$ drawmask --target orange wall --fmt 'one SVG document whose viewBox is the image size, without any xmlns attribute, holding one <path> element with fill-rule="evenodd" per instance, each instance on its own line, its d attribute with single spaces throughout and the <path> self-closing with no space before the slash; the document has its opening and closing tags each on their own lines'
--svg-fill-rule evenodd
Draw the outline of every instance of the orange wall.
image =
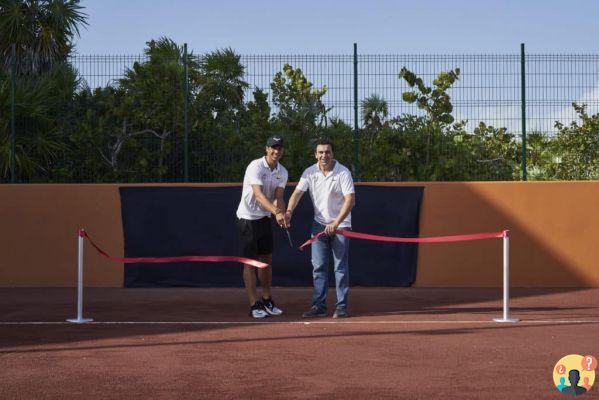
<svg viewBox="0 0 599 400">
<path fill-rule="evenodd" d="M 506 228 L 511 230 L 510 249 L 511 287 L 599 287 L 599 181 L 589 182 L 481 182 L 376 184 L 381 185 L 416 185 L 425 187 L 421 216 L 421 236 L 429 236 L 498 231 Z M 83 226 L 105 250 L 116 256 L 123 256 L 123 239 L 118 188 L 123 185 L 105 184 L 81 185 L 0 185 L 0 287 L 63 287 L 76 285 L 77 229 Z M 416 287 L 501 287 L 502 247 L 500 238 L 460 243 L 420 244 Z M 85 260 L 85 286 L 123 287 L 123 265 L 106 261 L 86 245 Z M 357 198 L 357 207 L 368 207 Z"/>
</svg>

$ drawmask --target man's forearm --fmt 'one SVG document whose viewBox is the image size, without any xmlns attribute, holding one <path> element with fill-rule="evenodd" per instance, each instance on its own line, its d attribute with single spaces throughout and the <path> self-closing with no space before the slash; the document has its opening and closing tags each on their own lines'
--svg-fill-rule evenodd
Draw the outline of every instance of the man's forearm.
<svg viewBox="0 0 599 400">
<path fill-rule="evenodd" d="M 350 197 L 345 199 L 342 207 L 339 214 L 335 220 L 334 221 L 338 226 L 349 214 L 353 208 L 355 204 L 355 199 L 352 197 Z"/>
<path fill-rule="evenodd" d="M 277 206 L 276 206 L 271 202 L 268 199 L 263 193 L 259 193 L 261 194 L 256 195 L 256 200 L 260 203 L 263 208 L 274 214 L 277 214 L 278 212 L 282 212 L 283 207 Z"/>
<path fill-rule="evenodd" d="M 295 190 L 289 200 L 289 202 L 287 206 L 287 211 L 285 212 L 288 212 L 292 214 L 296 207 L 303 193 L 296 190 Z"/>
<path fill-rule="evenodd" d="M 284 212 L 286 209 L 286 204 L 284 200 L 283 196 L 279 196 L 276 198 L 277 204 L 276 202 L 276 207 L 282 212 Z"/>
</svg>

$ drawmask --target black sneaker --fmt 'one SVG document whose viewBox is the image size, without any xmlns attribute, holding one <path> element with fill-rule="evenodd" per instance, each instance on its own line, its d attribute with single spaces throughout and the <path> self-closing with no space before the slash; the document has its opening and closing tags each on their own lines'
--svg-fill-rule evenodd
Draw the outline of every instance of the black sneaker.
<svg viewBox="0 0 599 400">
<path fill-rule="evenodd" d="M 323 317 L 327 315 L 326 309 L 320 308 L 316 306 L 312 306 L 311 309 L 306 312 L 303 313 L 302 316 L 304 318 Z"/>
<path fill-rule="evenodd" d="M 250 309 L 249 315 L 254 318 L 263 318 L 268 317 L 268 314 L 264 309 L 260 301 L 257 301 Z"/>
<path fill-rule="evenodd" d="M 273 316 L 277 316 L 282 315 L 283 311 L 275 305 L 274 301 L 270 298 L 266 299 L 262 298 L 261 301 L 264 311 L 266 311 L 269 315 Z"/>
<path fill-rule="evenodd" d="M 346 309 L 344 308 L 338 308 L 334 311 L 333 318 L 345 318 L 349 317 L 349 315 Z"/>
</svg>

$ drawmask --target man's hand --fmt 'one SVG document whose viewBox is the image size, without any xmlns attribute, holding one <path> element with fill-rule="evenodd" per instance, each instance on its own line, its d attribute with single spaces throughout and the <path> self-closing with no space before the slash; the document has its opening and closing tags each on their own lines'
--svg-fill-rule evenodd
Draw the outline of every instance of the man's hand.
<svg viewBox="0 0 599 400">
<path fill-rule="evenodd" d="M 333 222 L 325 226 L 325 234 L 330 235 L 334 234 L 338 227 L 339 223 L 335 221 L 333 221 Z"/>
<path fill-rule="evenodd" d="M 276 220 L 279 225 L 284 228 L 288 228 L 287 227 L 286 215 L 281 212 L 279 212 L 275 214 Z"/>
<path fill-rule="evenodd" d="M 292 214 L 291 211 L 288 210 L 284 213 L 285 227 L 288 228 L 290 227 L 290 223 Z"/>
</svg>

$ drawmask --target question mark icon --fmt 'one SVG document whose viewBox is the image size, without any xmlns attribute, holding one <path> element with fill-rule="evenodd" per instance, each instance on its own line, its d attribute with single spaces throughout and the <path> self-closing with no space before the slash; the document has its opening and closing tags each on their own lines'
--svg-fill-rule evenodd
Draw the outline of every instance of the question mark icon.
<svg viewBox="0 0 599 400">
<path fill-rule="evenodd" d="M 556 368 L 556 372 L 560 375 L 563 375 L 565 373 L 566 369 L 564 365 L 562 364 L 558 364 Z"/>
<path fill-rule="evenodd" d="M 584 370 L 586 371 L 590 371 L 594 370 L 597 366 L 597 361 L 595 357 L 591 355 L 587 355 L 583 357 L 581 365 Z"/>
</svg>

